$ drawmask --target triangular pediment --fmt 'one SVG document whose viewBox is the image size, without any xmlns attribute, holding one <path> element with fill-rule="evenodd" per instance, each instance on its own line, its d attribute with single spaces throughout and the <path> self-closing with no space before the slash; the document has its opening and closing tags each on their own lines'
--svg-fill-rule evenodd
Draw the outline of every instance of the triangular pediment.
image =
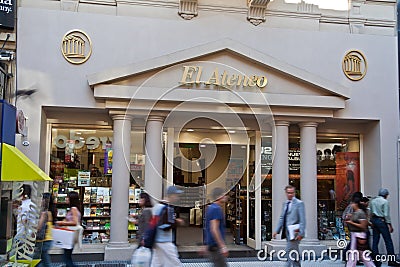
<svg viewBox="0 0 400 267">
<path fill-rule="evenodd" d="M 333 96 L 341 98 L 343 101 L 350 98 L 350 92 L 348 88 L 301 69 L 247 46 L 230 39 L 224 39 L 213 42 L 179 51 L 159 57 L 121 67 L 113 68 L 87 76 L 89 84 L 92 88 L 102 85 L 139 86 L 155 87 L 172 86 L 178 86 L 182 79 L 184 72 L 184 66 L 200 66 L 204 63 L 207 69 L 200 79 L 204 82 L 208 81 L 218 67 L 218 74 L 222 76 L 223 72 L 226 71 L 228 75 L 234 75 L 234 71 L 250 76 L 255 75 L 264 76 L 269 80 L 263 92 L 273 95 L 294 95 L 305 96 L 309 95 L 316 96 Z M 188 77 L 187 81 L 191 81 Z"/>
</svg>

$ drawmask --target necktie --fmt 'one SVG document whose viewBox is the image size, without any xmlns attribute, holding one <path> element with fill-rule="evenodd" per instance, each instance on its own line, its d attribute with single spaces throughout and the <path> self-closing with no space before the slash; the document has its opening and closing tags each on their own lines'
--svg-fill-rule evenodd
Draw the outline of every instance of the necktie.
<svg viewBox="0 0 400 267">
<path fill-rule="evenodd" d="M 286 219 L 289 208 L 290 201 L 289 200 L 286 204 L 286 206 L 283 219 L 282 233 L 281 238 L 284 239 L 286 238 Z"/>
</svg>

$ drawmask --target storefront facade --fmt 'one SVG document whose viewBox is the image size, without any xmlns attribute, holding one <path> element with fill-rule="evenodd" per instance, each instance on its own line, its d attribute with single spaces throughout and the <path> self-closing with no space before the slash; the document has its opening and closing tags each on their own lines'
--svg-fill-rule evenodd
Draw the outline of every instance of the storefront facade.
<svg viewBox="0 0 400 267">
<path fill-rule="evenodd" d="M 234 229 L 248 246 L 258 249 L 271 240 L 270 235 L 277 222 L 284 197 L 283 188 L 289 183 L 295 185 L 301 198 L 306 203 L 307 237 L 302 244 L 318 247 L 326 240 L 343 238 L 337 220 L 351 193 L 360 190 L 368 196 L 375 196 L 381 187 L 389 188 L 393 225 L 399 226 L 397 151 L 398 123 L 398 89 L 395 25 L 395 2 L 376 3 L 352 1 L 349 11 L 333 11 L 302 3 L 292 4 L 276 1 L 264 5 L 266 20 L 254 16 L 252 3 L 233 1 L 230 6 L 192 2 L 188 5 L 162 1 L 155 6 L 136 3 L 86 3 L 41 1 L 40 8 L 22 3 L 18 16 L 18 83 L 21 88 L 35 86 L 40 90 L 30 98 L 18 101 L 28 118 L 30 146 L 22 149 L 33 161 L 37 161 L 59 185 L 53 188 L 58 195 L 70 190 L 64 186 L 80 190 L 83 200 L 84 221 L 96 234 L 90 233 L 90 238 L 109 241 L 105 253 L 111 259 L 129 247 L 129 239 L 134 237 L 134 226 L 130 227 L 126 219 L 127 213 L 135 213 L 135 190 L 142 186 L 157 199 L 162 198 L 165 186 L 172 183 L 191 188 L 181 203 L 182 209 L 194 207 L 196 199 L 200 207 L 210 201 L 207 197 L 212 187 L 221 186 L 237 201 L 235 211 L 225 210 Z M 392 238 L 398 249 L 398 226 Z"/>
</svg>

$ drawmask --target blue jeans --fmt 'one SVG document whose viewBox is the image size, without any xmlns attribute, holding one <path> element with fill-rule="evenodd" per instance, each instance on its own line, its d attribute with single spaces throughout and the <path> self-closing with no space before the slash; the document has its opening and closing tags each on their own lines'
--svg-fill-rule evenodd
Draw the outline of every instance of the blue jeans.
<svg viewBox="0 0 400 267">
<path fill-rule="evenodd" d="M 72 258 L 72 253 L 73 249 L 64 249 L 64 261 L 66 265 L 66 267 L 75 267 L 77 266 L 73 263 Z"/>
<path fill-rule="evenodd" d="M 374 255 L 378 255 L 379 253 L 378 245 L 380 240 L 381 233 L 384 240 L 388 256 L 389 255 L 394 255 L 394 248 L 388 226 L 383 218 L 373 217 L 371 221 L 373 225 L 373 240 L 372 251 Z"/>
<path fill-rule="evenodd" d="M 53 241 L 51 240 L 49 241 L 39 242 L 38 241 L 36 245 L 39 246 L 40 252 L 40 256 L 41 260 L 37 266 L 40 267 L 51 267 L 51 259 L 49 254 L 48 253 L 52 245 Z M 40 247 L 41 245 L 41 249 Z"/>
</svg>

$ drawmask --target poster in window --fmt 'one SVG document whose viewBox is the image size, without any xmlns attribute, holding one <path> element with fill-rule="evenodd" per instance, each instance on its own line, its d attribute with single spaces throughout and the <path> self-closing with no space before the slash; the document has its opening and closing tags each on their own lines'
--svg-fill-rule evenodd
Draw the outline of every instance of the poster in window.
<svg viewBox="0 0 400 267">
<path fill-rule="evenodd" d="M 335 162 L 336 160 L 336 196 L 337 206 L 339 210 L 344 210 L 348 204 L 350 200 L 353 193 L 360 190 L 360 167 L 359 152 L 337 152 Z"/>
</svg>

